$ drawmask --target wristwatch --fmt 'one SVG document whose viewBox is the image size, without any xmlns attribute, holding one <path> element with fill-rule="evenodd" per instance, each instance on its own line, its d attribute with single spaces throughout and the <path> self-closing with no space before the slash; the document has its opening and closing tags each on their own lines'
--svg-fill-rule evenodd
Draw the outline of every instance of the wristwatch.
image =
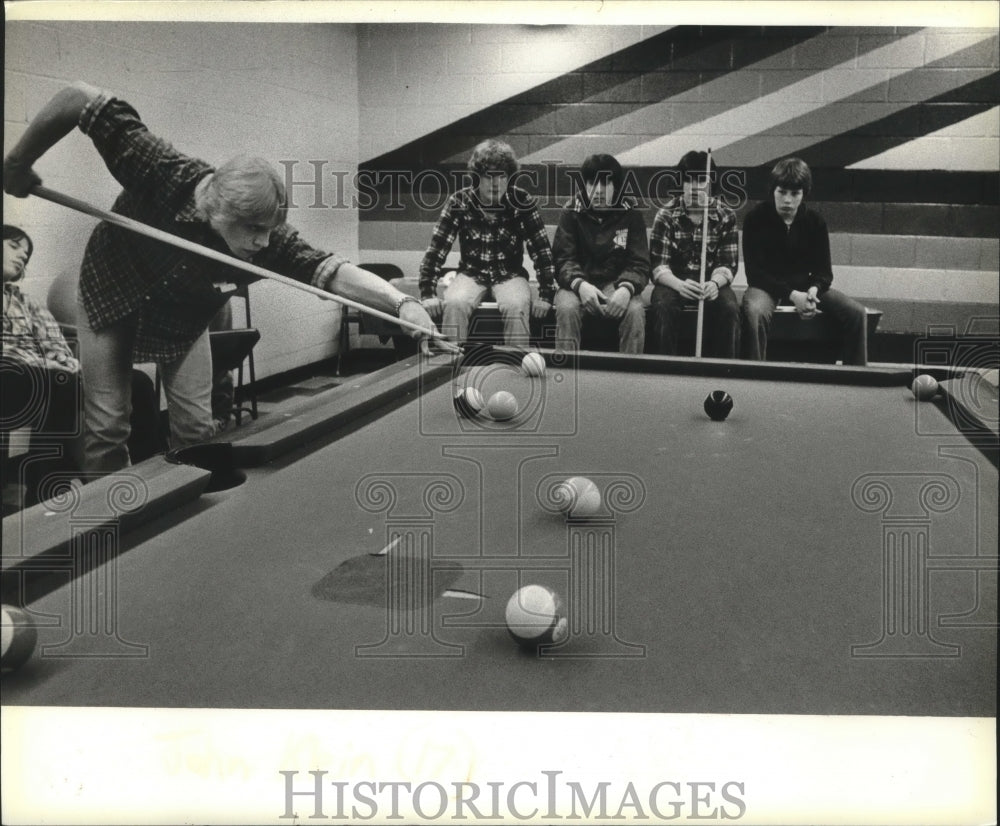
<svg viewBox="0 0 1000 826">
<path fill-rule="evenodd" d="M 414 302 L 420 304 L 420 301 L 412 296 L 404 294 L 395 302 L 394 311 L 398 318 L 402 305 L 407 302 Z"/>
</svg>

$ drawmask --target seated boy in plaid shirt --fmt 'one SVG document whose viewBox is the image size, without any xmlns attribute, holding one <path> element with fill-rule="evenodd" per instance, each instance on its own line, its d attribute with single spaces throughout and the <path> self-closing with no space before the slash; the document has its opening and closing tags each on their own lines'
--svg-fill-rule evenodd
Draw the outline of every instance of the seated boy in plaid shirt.
<svg viewBox="0 0 1000 826">
<path fill-rule="evenodd" d="M 453 194 L 444 207 L 421 265 L 419 286 L 423 305 L 434 318 L 443 318 L 442 331 L 463 343 L 468 337 L 470 320 L 474 311 L 490 292 L 497 303 L 502 317 L 505 344 L 525 346 L 529 343 L 529 316 L 542 319 L 550 312 L 555 286 L 555 273 L 549 239 L 536 203 L 527 192 L 509 183 L 519 168 L 513 149 L 506 143 L 492 139 L 480 143 L 474 150 L 468 164 L 476 183 Z M 446 289 L 442 300 L 437 297 L 436 288 L 446 258 L 457 237 L 461 255 L 457 273 Z M 533 261 L 538 283 L 539 300 L 533 303 L 523 260 L 525 244 Z"/>
<path fill-rule="evenodd" d="M 4 431 L 30 426 L 29 461 L 22 465 L 23 477 L 15 480 L 4 477 L 4 483 L 15 481 L 25 485 L 23 504 L 27 505 L 56 494 L 72 479 L 80 476 L 79 420 L 82 397 L 80 365 L 57 320 L 49 310 L 28 296 L 21 288 L 33 250 L 33 241 L 20 227 L 3 224 L 3 344 L 0 372 L 3 376 L 2 409 L 1 415 Z M 132 376 L 131 449 L 144 458 L 158 451 L 157 429 L 158 405 L 152 379 L 135 369 Z"/>
<path fill-rule="evenodd" d="M 654 287 L 651 299 L 654 315 L 654 334 L 658 354 L 678 355 L 678 329 L 683 308 L 704 300 L 705 356 L 732 359 L 738 358 L 740 326 L 739 304 L 731 285 L 738 271 L 738 231 L 735 213 L 711 195 L 711 180 L 705 180 L 707 153 L 692 151 L 685 154 L 677 165 L 683 177 L 683 194 L 670 199 L 656 215 L 650 237 L 650 252 Z M 705 277 L 703 285 L 699 282 L 705 203 L 708 198 L 708 220 Z M 713 160 L 709 177 L 714 178 L 716 173 Z"/>
</svg>

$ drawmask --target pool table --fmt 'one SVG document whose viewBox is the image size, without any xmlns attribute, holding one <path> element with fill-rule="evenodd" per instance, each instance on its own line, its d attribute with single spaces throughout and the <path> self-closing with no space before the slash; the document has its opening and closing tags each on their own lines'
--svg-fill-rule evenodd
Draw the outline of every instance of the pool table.
<svg viewBox="0 0 1000 826">
<path fill-rule="evenodd" d="M 183 469 L 187 494 L 101 543 L 87 540 L 87 515 L 45 505 L 5 521 L 5 603 L 21 598 L 40 626 L 33 659 L 2 681 L 7 705 L 245 708 L 669 712 L 829 715 L 995 716 L 996 707 L 997 466 L 995 428 L 962 418 L 990 392 L 955 374 L 937 402 L 916 402 L 908 388 L 913 371 L 548 352 L 544 379 L 521 375 L 518 352 L 500 347 L 471 351 L 460 366 L 445 358 L 410 359 L 271 415 L 209 447 L 208 471 L 151 460 L 158 476 Z M 533 651 L 517 647 L 504 626 L 504 607 L 518 586 L 547 584 L 565 600 L 570 632 L 566 643 Z M 459 418 L 452 407 L 453 387 L 473 383 L 487 396 L 502 387 L 516 394 L 522 410 L 511 422 Z M 602 511 L 589 520 L 568 519 L 557 509 L 556 485 L 572 474 L 590 477 L 602 491 Z M 726 421 L 710 421 L 701 404 L 714 389 L 728 390 L 736 405 Z M 29 541 L 41 524 L 55 537 L 37 552 L 13 558 L 11 548 Z"/>
</svg>

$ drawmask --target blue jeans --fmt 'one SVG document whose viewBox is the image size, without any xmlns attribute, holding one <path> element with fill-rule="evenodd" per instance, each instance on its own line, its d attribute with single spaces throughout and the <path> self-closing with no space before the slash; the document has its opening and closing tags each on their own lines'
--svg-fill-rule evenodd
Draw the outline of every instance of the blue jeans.
<svg viewBox="0 0 1000 826">
<path fill-rule="evenodd" d="M 867 362 L 867 316 L 865 307 L 855 300 L 836 290 L 830 289 L 819 296 L 819 310 L 833 318 L 842 333 L 842 358 L 845 365 L 865 366 Z M 749 287 L 744 295 L 742 304 L 743 324 L 744 357 L 751 360 L 766 360 L 767 340 L 770 323 L 777 304 L 769 293 L 759 288 Z"/>
<path fill-rule="evenodd" d="M 127 441 L 131 431 L 132 354 L 135 332 L 135 322 L 125 321 L 99 331 L 92 330 L 82 302 L 79 306 L 79 348 L 84 387 L 84 420 L 82 462 L 84 470 L 97 473 L 110 473 L 128 467 L 131 462 Z M 182 358 L 159 366 L 167 401 L 170 426 L 170 447 L 175 448 L 203 441 L 215 435 L 216 429 L 211 410 L 212 366 L 208 332 L 206 329 Z"/>
<path fill-rule="evenodd" d="M 491 288 L 497 304 L 503 323 L 505 345 L 528 346 L 530 339 L 529 319 L 531 302 L 531 292 L 527 279 L 517 275 L 488 289 L 464 273 L 457 273 L 453 281 L 447 288 L 443 296 L 444 307 L 443 312 L 442 331 L 460 342 L 465 342 L 468 337 L 471 316 Z"/>
<path fill-rule="evenodd" d="M 578 350 L 580 346 L 581 336 L 585 312 L 582 303 L 576 293 L 564 288 L 557 290 L 554 300 L 556 319 L 556 348 L 566 350 Z M 616 325 L 618 329 L 619 352 L 630 354 L 642 354 L 645 343 L 645 308 L 639 296 L 632 296 L 625 313 L 620 319 L 613 319 L 590 317 L 609 325 Z M 616 290 L 614 283 L 610 283 L 600 290 L 609 298 Z"/>
<path fill-rule="evenodd" d="M 708 357 L 728 359 L 737 359 L 739 351 L 739 304 L 731 287 L 727 285 L 719 290 L 716 300 L 704 302 L 703 329 L 703 354 Z M 697 302 L 685 298 L 677 291 L 670 287 L 658 284 L 653 289 L 651 300 L 654 313 L 654 330 L 658 355 L 678 356 L 678 334 L 682 312 L 685 306 L 696 306 Z M 685 355 L 695 355 L 693 351 Z"/>
<path fill-rule="evenodd" d="M 233 376 L 233 371 L 224 369 L 218 370 L 213 370 L 212 409 L 215 422 L 227 423 L 232 416 L 235 397 L 235 388 Z M 222 307 L 210 323 L 209 332 L 233 330 L 231 305 L 228 301 Z"/>
</svg>

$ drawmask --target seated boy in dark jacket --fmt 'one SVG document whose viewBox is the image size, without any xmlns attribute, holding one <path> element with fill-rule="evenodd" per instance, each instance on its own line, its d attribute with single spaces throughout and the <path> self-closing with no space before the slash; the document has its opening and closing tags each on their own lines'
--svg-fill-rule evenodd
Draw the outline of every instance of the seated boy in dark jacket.
<svg viewBox="0 0 1000 826">
<path fill-rule="evenodd" d="M 557 348 L 571 350 L 579 349 L 584 314 L 597 321 L 617 327 L 620 353 L 643 353 L 645 337 L 645 310 L 639 295 L 648 282 L 650 267 L 645 223 L 632 198 L 622 198 L 623 169 L 612 155 L 596 154 L 585 159 L 581 170 L 585 187 L 563 211 L 553 242 L 553 251 L 559 288 L 554 298 Z"/>
</svg>

